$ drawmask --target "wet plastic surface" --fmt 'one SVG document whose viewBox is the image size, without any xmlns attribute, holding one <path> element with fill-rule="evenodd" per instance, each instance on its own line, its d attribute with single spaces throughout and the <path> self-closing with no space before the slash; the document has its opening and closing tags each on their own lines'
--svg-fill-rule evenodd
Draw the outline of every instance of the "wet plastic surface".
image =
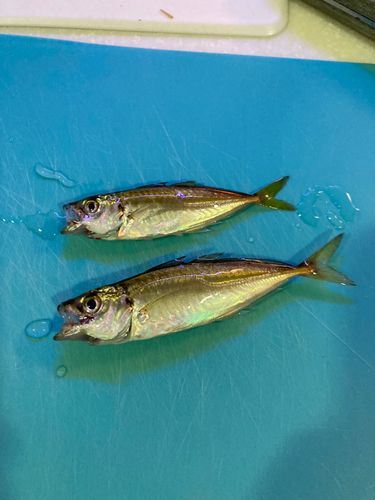
<svg viewBox="0 0 375 500">
<path fill-rule="evenodd" d="M 375 141 L 375 69 L 360 65 L 136 50 L 9 37 L 0 38 L 1 160 L 1 219 L 49 212 L 69 201 L 99 192 L 125 189 L 153 182 L 195 180 L 209 185 L 252 192 L 286 174 L 292 177 L 280 197 L 297 204 L 308 189 L 336 186 L 349 195 L 361 214 L 345 224 L 345 237 L 335 265 L 358 283 L 355 289 L 298 279 L 244 315 L 194 330 L 143 342 L 97 348 L 77 343 L 31 342 L 25 334 L 25 325 L 42 318 L 54 318 L 54 331 L 58 331 L 57 304 L 89 289 L 129 276 L 181 255 L 195 256 L 223 251 L 230 255 L 260 257 L 299 262 L 338 232 L 322 214 L 315 226 L 306 225 L 296 214 L 251 208 L 206 233 L 139 242 L 90 241 L 80 237 L 41 238 L 21 224 L 1 224 L 0 267 L 2 275 L 0 381 L 0 477 L 3 499 L 50 499 L 209 500 L 372 499 L 374 494 L 375 342 L 373 332 L 374 274 L 372 264 L 374 241 L 373 205 Z M 54 180 L 43 179 L 33 171 L 36 162 L 78 183 L 69 189 Z"/>
</svg>

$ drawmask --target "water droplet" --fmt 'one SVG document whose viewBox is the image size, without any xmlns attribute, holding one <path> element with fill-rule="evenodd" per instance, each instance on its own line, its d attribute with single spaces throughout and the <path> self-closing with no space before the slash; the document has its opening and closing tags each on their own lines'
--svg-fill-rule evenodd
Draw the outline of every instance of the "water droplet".
<svg viewBox="0 0 375 500">
<path fill-rule="evenodd" d="M 11 143 L 14 142 L 14 138 L 12 137 L 10 137 L 9 139 L 9 143 L 10 141 Z"/>
<path fill-rule="evenodd" d="M 53 241 L 63 228 L 66 219 L 62 212 L 57 209 L 56 210 L 52 210 L 46 213 L 38 212 L 36 214 L 24 216 L 20 218 L 1 217 L 2 222 L 16 225 L 21 223 L 29 230 L 43 239 Z"/>
<path fill-rule="evenodd" d="M 57 181 L 65 187 L 70 188 L 76 186 L 77 184 L 76 182 L 71 180 L 60 172 L 50 169 L 46 167 L 40 163 L 36 163 L 34 168 L 37 175 L 45 179 L 51 179 Z"/>
<path fill-rule="evenodd" d="M 29 230 L 43 239 L 53 241 L 63 228 L 65 219 L 57 210 L 52 210 L 47 213 L 37 212 L 36 214 L 25 216 L 21 221 L 25 226 Z"/>
<path fill-rule="evenodd" d="M 305 224 L 316 227 L 321 220 L 328 227 L 333 227 L 337 230 L 341 230 L 349 223 L 353 222 L 359 216 L 359 211 L 352 202 L 350 194 L 337 186 L 330 186 L 326 188 L 321 188 L 315 185 L 315 188 L 310 189 L 302 196 L 301 201 L 297 207 L 297 214 Z"/>
<path fill-rule="evenodd" d="M 52 321 L 49 319 L 40 319 L 42 320 L 37 320 L 30 323 L 26 326 L 25 331 L 26 335 L 31 338 L 38 339 L 40 339 L 46 337 L 50 332 L 52 328 Z"/>
<path fill-rule="evenodd" d="M 300 227 L 300 223 L 296 223 L 298 224 L 295 225 L 297 228 Z"/>
<path fill-rule="evenodd" d="M 249 240 L 250 243 L 253 243 L 254 242 L 254 238 L 252 237 L 250 237 Z"/>
<path fill-rule="evenodd" d="M 65 376 L 67 372 L 67 368 L 63 365 L 62 365 L 58 367 L 56 371 L 56 376 L 59 378 L 61 378 Z"/>
<path fill-rule="evenodd" d="M 297 206 L 297 214 L 304 223 L 315 227 L 317 226 L 319 218 L 314 210 L 317 197 L 317 193 L 315 189 L 308 189 L 308 191 L 302 195 L 301 202 Z"/>
</svg>

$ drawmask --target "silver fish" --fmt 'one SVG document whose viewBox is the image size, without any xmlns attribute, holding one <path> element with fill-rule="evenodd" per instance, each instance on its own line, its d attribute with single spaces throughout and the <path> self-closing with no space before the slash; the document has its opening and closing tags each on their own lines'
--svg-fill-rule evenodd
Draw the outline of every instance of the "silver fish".
<svg viewBox="0 0 375 500">
<path fill-rule="evenodd" d="M 58 310 L 65 321 L 60 332 L 53 338 L 57 340 L 79 340 L 87 342 L 91 345 L 120 344 L 129 341 L 147 339 L 184 330 L 226 318 L 247 307 L 260 298 L 295 277 L 300 276 L 351 286 L 356 285 L 347 276 L 326 265 L 339 246 L 343 235 L 337 236 L 317 252 L 297 266 L 279 262 L 245 259 L 218 259 L 223 254 L 215 254 L 201 257 L 188 263 L 181 258 L 154 268 L 145 273 L 117 283 L 92 290 L 59 305 Z"/>
<path fill-rule="evenodd" d="M 150 185 L 131 190 L 95 196 L 65 205 L 63 209 L 67 220 L 66 226 L 60 233 L 82 235 L 94 239 L 117 240 L 133 240 L 150 239 L 170 235 L 180 235 L 186 233 L 199 231 L 251 205 L 258 205 L 275 209 L 286 210 L 296 210 L 293 204 L 273 198 L 285 185 L 290 177 L 286 176 L 252 195 L 243 193 L 201 186 L 193 182 L 187 182 L 170 185 L 162 184 Z"/>
</svg>

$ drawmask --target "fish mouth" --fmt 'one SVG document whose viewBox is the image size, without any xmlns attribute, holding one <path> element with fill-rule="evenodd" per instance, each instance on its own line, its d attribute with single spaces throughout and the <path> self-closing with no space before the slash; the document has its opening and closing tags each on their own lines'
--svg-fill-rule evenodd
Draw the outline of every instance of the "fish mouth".
<svg viewBox="0 0 375 500">
<path fill-rule="evenodd" d="M 53 340 L 58 341 L 83 341 L 88 342 L 92 338 L 83 331 L 78 324 L 70 323 L 65 323 L 62 327 L 60 331 L 53 338 Z"/>
<path fill-rule="evenodd" d="M 61 234 L 68 234 L 83 235 L 87 236 L 92 233 L 85 227 L 84 222 L 84 218 L 85 214 L 81 209 L 74 207 L 69 204 L 63 206 L 63 211 L 66 218 L 66 224 L 64 228 L 61 232 Z"/>
<path fill-rule="evenodd" d="M 92 318 L 86 317 L 81 318 L 73 312 L 69 303 L 63 303 L 58 306 L 58 311 L 64 320 L 65 321 L 60 330 L 53 338 L 56 341 L 64 341 L 68 340 L 73 341 L 82 341 L 89 342 L 92 338 L 86 333 L 85 326 L 89 324 Z"/>
</svg>

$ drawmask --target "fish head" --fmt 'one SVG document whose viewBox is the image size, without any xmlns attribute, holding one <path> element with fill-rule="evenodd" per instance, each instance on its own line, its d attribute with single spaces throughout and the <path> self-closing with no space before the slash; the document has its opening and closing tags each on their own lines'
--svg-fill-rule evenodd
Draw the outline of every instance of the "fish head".
<svg viewBox="0 0 375 500">
<path fill-rule="evenodd" d="M 132 304 L 123 288 L 119 285 L 111 285 L 92 290 L 81 295 L 75 298 L 62 303 L 58 307 L 58 311 L 64 320 L 61 331 L 54 336 L 54 340 L 60 341 L 64 340 L 79 341 L 84 341 L 91 345 L 114 344 L 123 343 L 130 339 L 130 334 L 132 319 Z"/>
<path fill-rule="evenodd" d="M 84 235 L 88 237 L 94 237 L 101 238 L 113 234 L 119 230 L 124 221 L 125 211 L 119 197 L 115 195 L 99 195 L 74 202 L 63 206 L 63 210 L 66 217 L 66 225 L 60 234 L 67 234 Z"/>
</svg>

